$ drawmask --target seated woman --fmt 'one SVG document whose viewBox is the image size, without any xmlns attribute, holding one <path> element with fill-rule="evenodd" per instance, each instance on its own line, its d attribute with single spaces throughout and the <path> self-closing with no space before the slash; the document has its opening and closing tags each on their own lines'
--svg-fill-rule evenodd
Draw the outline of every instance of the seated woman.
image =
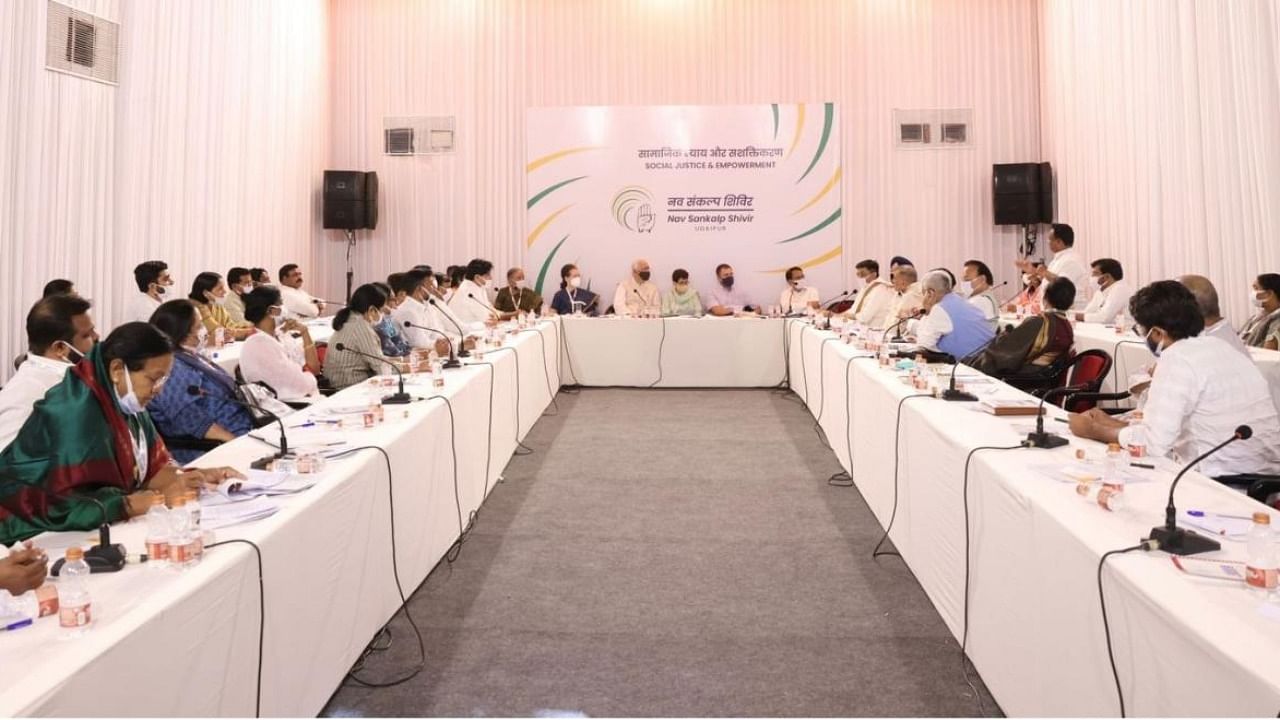
<svg viewBox="0 0 1280 720">
<path fill-rule="evenodd" d="M 380 290 L 387 298 L 385 309 L 382 320 L 374 329 L 379 339 L 382 350 L 382 354 L 388 357 L 406 357 L 411 354 L 412 348 L 401 329 L 392 319 L 392 313 L 403 300 L 403 296 L 397 296 L 388 284 L 380 282 L 371 283 Z"/>
<path fill-rule="evenodd" d="M 677 269 L 672 274 L 673 288 L 662 296 L 662 315 L 667 316 L 672 315 L 699 316 L 703 314 L 703 310 L 698 293 L 691 289 L 688 270 L 682 269 Z"/>
<path fill-rule="evenodd" d="M 1060 277 L 1048 284 L 1043 299 L 1049 309 L 1039 315 L 1028 318 L 1020 325 L 1003 333 L 970 364 L 977 369 L 1026 390 L 1039 388 L 1042 382 L 1049 382 L 1053 379 L 1044 377 L 1047 368 L 1070 353 L 1074 340 L 1073 328 L 1064 313 L 1073 305 L 1076 291 L 1073 283 L 1065 277 Z"/>
<path fill-rule="evenodd" d="M 279 290 L 272 286 L 262 286 L 243 296 L 246 320 L 254 324 L 257 331 L 247 338 L 241 352 L 239 367 L 245 381 L 252 383 L 259 382 L 268 385 L 283 402 L 310 402 L 320 398 L 317 377 L 321 367 L 315 345 L 306 326 L 295 319 L 283 319 L 283 301 Z"/>
<path fill-rule="evenodd" d="M 200 318 L 210 337 L 220 328 L 224 329 L 227 340 L 242 340 L 254 330 L 248 322 L 236 323 L 223 305 L 228 293 L 228 289 L 221 275 L 213 272 L 203 272 L 196 275 L 189 298 L 199 312 Z"/>
<path fill-rule="evenodd" d="M 174 360 L 171 342 L 159 331 L 147 323 L 131 322 L 116 328 L 35 405 L 33 412 L 11 445 L 0 456 L 0 544 L 9 545 L 47 531 L 84 530 L 145 513 L 157 491 L 171 498 L 204 485 L 241 475 L 230 468 L 184 471 L 174 464 L 145 407 L 167 383 Z"/>
<path fill-rule="evenodd" d="M 1022 290 L 1004 309 L 1008 312 L 1016 312 L 1020 311 L 1026 314 L 1038 315 L 1041 311 L 1042 307 L 1040 292 L 1040 286 L 1043 281 L 1037 274 L 1022 274 Z M 1032 265 L 1034 269 L 1043 266 L 1043 261 L 1033 261 Z"/>
<path fill-rule="evenodd" d="M 229 441 L 250 431 L 254 426 L 250 412 L 239 404 L 235 379 L 227 372 L 201 355 L 207 333 L 195 305 L 187 300 L 174 300 L 161 304 L 149 321 L 168 338 L 174 347 L 173 364 L 169 382 L 151 403 L 150 412 L 160 434 L 167 439 L 188 438 Z M 204 453 L 200 449 L 179 449 L 175 447 L 171 452 L 179 462 L 187 463 Z M 190 386 L 200 388 L 200 394 L 191 394 Z"/>
<path fill-rule="evenodd" d="M 362 382 L 373 376 L 393 372 L 387 363 L 377 360 L 383 357 L 380 341 L 375 329 L 386 313 L 387 296 L 373 284 L 365 284 L 356 289 L 347 305 L 334 316 L 333 326 L 335 331 L 329 342 L 330 349 L 326 356 L 324 374 L 334 389 L 340 390 Z M 351 350 L 337 350 L 339 343 Z"/>
<path fill-rule="evenodd" d="M 570 315 L 577 311 L 593 316 L 600 314 L 599 296 L 589 290 L 581 289 L 581 273 L 575 264 L 567 264 L 561 267 L 561 289 L 552 297 L 551 310 L 555 313 L 563 315 Z"/>
</svg>

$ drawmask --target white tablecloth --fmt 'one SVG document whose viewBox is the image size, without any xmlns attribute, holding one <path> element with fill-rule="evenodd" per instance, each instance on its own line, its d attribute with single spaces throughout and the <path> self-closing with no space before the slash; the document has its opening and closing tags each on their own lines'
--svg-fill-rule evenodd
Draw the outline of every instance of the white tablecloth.
<svg viewBox="0 0 1280 720">
<path fill-rule="evenodd" d="M 200 565 L 182 574 L 144 565 L 90 578 L 97 620 L 87 635 L 62 641 L 55 618 L 42 619 L 33 627 L 0 636 L 0 716 L 31 715 L 90 716 L 135 715 L 204 716 L 253 714 L 259 613 L 257 571 L 252 550 L 243 544 L 211 548 Z M 219 531 L 216 539 L 247 538 L 262 547 L 267 608 L 262 697 L 263 715 L 313 716 L 321 709 L 367 643 L 400 604 L 391 573 L 388 479 L 382 456 L 373 450 L 332 462 L 317 487 L 283 501 L 283 511 L 268 519 Z M 450 444 L 450 412 L 441 399 L 425 399 L 406 406 L 386 406 L 386 423 L 346 434 L 350 443 L 385 447 L 394 471 L 395 526 L 400 576 L 406 594 L 411 593 L 459 535 L 459 513 L 463 524 L 493 487 L 515 448 L 518 397 L 519 435 L 523 437 L 550 401 L 546 372 L 556 387 L 558 326 L 546 322 L 538 329 L 518 333 L 508 349 L 487 354 L 485 364 L 449 371 L 442 395 L 452 403 L 459 466 L 456 502 Z M 253 438 L 241 438 L 207 455 L 199 464 L 244 466 L 271 449 Z M 365 385 L 351 388 L 318 405 L 346 405 L 377 399 L 388 390 Z M 146 527 L 133 522 L 116 528 L 113 538 L 138 553 Z M 409 392 L 420 399 L 436 395 L 425 376 L 410 376 Z M 306 430 L 293 430 L 292 443 L 306 442 Z M 489 411 L 490 378 L 493 382 L 492 417 Z M 286 418 L 291 426 L 304 415 Z"/>
</svg>

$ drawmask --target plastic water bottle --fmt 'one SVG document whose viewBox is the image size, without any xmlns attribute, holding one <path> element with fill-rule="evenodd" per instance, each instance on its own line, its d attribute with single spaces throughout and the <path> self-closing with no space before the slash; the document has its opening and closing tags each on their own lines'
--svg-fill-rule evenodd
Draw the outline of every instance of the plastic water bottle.
<svg viewBox="0 0 1280 720">
<path fill-rule="evenodd" d="M 1275 539 L 1270 522 L 1270 514 L 1263 512 L 1254 512 L 1253 523 L 1247 538 L 1246 585 L 1260 598 L 1269 598 L 1274 592 L 1277 586 L 1277 561 L 1275 549 Z"/>
<path fill-rule="evenodd" d="M 149 565 L 156 568 L 163 567 L 168 559 L 169 551 L 170 523 L 169 512 L 165 505 L 164 496 L 157 494 L 151 499 L 151 505 L 145 516 L 147 527 L 147 533 L 145 541 Z"/>
<path fill-rule="evenodd" d="M 169 562 L 170 566 L 180 570 L 187 568 L 194 564 L 196 560 L 194 544 L 195 540 L 191 526 L 191 516 L 187 506 L 186 496 L 180 496 L 174 500 L 174 506 L 170 512 Z"/>
<path fill-rule="evenodd" d="M 1108 444 L 1104 459 L 1102 483 L 1116 492 L 1123 492 L 1125 483 L 1124 473 L 1129 465 L 1127 452 L 1117 443 L 1113 442 Z"/>
<path fill-rule="evenodd" d="M 191 531 L 193 538 L 193 556 L 197 563 L 203 556 L 204 539 L 202 524 L 202 507 L 199 501 L 199 493 L 195 490 L 188 490 L 185 494 L 186 502 L 185 506 L 189 514 Z"/>
<path fill-rule="evenodd" d="M 65 636 L 71 637 L 79 635 L 86 631 L 92 620 L 91 605 L 88 584 L 90 569 L 84 558 L 83 548 L 78 547 L 67 548 L 65 562 L 58 576 L 59 604 L 59 620 Z"/>
<path fill-rule="evenodd" d="M 1146 456 L 1147 441 L 1146 440 L 1146 428 L 1142 423 L 1140 413 L 1134 414 L 1138 416 L 1138 420 L 1130 424 L 1127 450 L 1130 458 L 1142 458 Z"/>
<path fill-rule="evenodd" d="M 443 363 L 439 358 L 432 360 L 430 367 L 431 380 L 433 388 L 438 390 L 443 388 L 445 384 L 443 369 Z"/>
<path fill-rule="evenodd" d="M 1115 512 L 1123 510 L 1125 506 L 1125 494 L 1104 483 L 1090 481 L 1078 483 L 1076 489 L 1077 493 L 1087 501 L 1095 503 L 1107 510 Z"/>
</svg>

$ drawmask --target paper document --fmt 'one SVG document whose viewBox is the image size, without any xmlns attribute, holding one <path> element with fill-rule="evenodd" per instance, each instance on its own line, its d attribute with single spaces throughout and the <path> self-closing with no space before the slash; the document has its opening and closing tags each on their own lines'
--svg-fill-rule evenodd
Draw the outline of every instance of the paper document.
<svg viewBox="0 0 1280 720">
<path fill-rule="evenodd" d="M 317 481 L 317 475 L 302 475 L 251 469 L 246 474 L 246 479 L 232 478 L 223 481 L 217 488 L 219 493 L 231 499 L 242 498 L 246 499 L 258 496 L 288 495 L 304 491 L 314 486 Z"/>
<path fill-rule="evenodd" d="M 217 529 L 265 518 L 275 514 L 280 508 L 278 502 L 266 497 L 259 497 L 254 499 L 241 502 L 224 504 L 202 505 L 201 510 L 201 526 L 205 529 Z"/>
<path fill-rule="evenodd" d="M 1215 513 L 1192 510 L 1180 510 L 1178 516 L 1178 525 L 1198 530 L 1212 537 L 1237 541 L 1245 541 L 1252 524 L 1252 519 L 1248 518 L 1220 515 Z"/>
</svg>

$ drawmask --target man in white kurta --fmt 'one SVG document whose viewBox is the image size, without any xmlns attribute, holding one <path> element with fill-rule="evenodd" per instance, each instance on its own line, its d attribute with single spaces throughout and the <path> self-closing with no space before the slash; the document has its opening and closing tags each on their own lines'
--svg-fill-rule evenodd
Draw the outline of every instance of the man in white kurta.
<svg viewBox="0 0 1280 720">
<path fill-rule="evenodd" d="M 661 313 L 661 297 L 657 285 L 650 280 L 651 270 L 647 260 L 637 259 L 632 263 L 630 276 L 619 284 L 615 292 L 613 304 L 615 313 L 619 316 L 632 316 L 644 313 Z"/>
<path fill-rule="evenodd" d="M 1115 322 L 1117 317 L 1128 310 L 1129 301 L 1133 291 L 1130 285 L 1123 280 L 1124 274 L 1121 264 L 1116 260 L 1109 258 L 1103 258 L 1091 262 L 1092 273 L 1088 282 L 1098 290 L 1093 296 L 1083 310 L 1075 315 L 1077 321 L 1107 324 Z"/>
</svg>

